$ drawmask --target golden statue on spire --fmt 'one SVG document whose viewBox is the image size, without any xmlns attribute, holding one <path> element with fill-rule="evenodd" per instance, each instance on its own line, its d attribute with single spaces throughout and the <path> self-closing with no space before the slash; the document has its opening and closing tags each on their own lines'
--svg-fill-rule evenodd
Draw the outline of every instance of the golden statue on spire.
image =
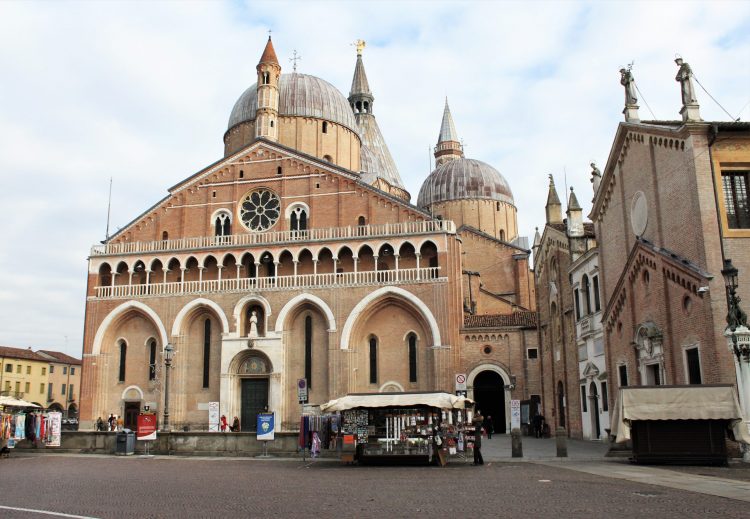
<svg viewBox="0 0 750 519">
<path fill-rule="evenodd" d="M 364 49 L 366 45 L 366 43 L 364 40 L 358 39 L 352 45 L 356 46 L 357 54 L 359 56 L 361 56 Z"/>
</svg>

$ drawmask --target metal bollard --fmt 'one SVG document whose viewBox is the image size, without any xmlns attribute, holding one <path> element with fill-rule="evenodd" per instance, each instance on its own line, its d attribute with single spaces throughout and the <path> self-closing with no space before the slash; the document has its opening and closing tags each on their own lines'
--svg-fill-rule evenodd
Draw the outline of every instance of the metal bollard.
<svg viewBox="0 0 750 519">
<path fill-rule="evenodd" d="M 521 432 L 519 428 L 513 428 L 511 432 L 512 450 L 512 458 L 522 458 L 523 456 L 522 441 Z"/>
<path fill-rule="evenodd" d="M 556 430 L 556 441 L 557 457 L 568 457 L 567 448 L 567 440 L 566 431 L 564 427 L 558 427 Z"/>
</svg>

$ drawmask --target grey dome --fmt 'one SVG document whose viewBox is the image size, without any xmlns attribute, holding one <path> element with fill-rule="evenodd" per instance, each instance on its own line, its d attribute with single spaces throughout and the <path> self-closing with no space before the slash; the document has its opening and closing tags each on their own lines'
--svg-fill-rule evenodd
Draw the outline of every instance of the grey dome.
<svg viewBox="0 0 750 519">
<path fill-rule="evenodd" d="M 358 127 L 348 101 L 339 90 L 329 83 L 317 77 L 303 74 L 294 73 L 281 75 L 279 81 L 279 116 L 297 116 L 319 118 L 343 125 L 358 134 Z M 256 116 L 257 100 L 257 84 L 253 84 L 242 94 L 233 107 L 229 120 L 228 129 L 245 121 L 254 120 Z"/>
<path fill-rule="evenodd" d="M 513 195 L 509 185 L 505 178 L 493 167 L 481 161 L 473 159 L 460 158 L 446 162 L 440 165 L 430 174 L 421 187 L 417 200 L 417 205 L 422 208 L 426 208 L 433 203 L 466 199 L 490 199 L 500 201 L 514 205 Z"/>
</svg>

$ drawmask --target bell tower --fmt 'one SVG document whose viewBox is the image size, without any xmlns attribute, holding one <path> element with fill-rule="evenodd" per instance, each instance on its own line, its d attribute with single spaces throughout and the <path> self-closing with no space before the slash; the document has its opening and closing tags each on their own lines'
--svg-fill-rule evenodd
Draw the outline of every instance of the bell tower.
<svg viewBox="0 0 750 519">
<path fill-rule="evenodd" d="M 257 107 L 255 125 L 255 136 L 265 138 L 272 141 L 277 141 L 278 135 L 279 81 L 281 70 L 271 39 L 270 34 L 266 46 L 257 67 Z"/>
<path fill-rule="evenodd" d="M 462 158 L 464 155 L 462 146 L 458 139 L 454 123 L 448 104 L 447 98 L 446 98 L 443 117 L 442 119 L 440 132 L 437 144 L 435 147 L 434 154 L 436 161 L 436 167 L 451 160 Z"/>
</svg>

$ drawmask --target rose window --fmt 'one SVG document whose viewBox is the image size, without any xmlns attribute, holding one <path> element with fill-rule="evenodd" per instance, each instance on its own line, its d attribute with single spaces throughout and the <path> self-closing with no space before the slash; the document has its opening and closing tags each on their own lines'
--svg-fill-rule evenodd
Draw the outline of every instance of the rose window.
<svg viewBox="0 0 750 519">
<path fill-rule="evenodd" d="M 240 207 L 240 218 L 243 224 L 250 230 L 259 232 L 268 230 L 276 223 L 280 215 L 280 204 L 279 197 L 273 192 L 267 189 L 258 189 L 251 192 L 243 198 Z"/>
</svg>

